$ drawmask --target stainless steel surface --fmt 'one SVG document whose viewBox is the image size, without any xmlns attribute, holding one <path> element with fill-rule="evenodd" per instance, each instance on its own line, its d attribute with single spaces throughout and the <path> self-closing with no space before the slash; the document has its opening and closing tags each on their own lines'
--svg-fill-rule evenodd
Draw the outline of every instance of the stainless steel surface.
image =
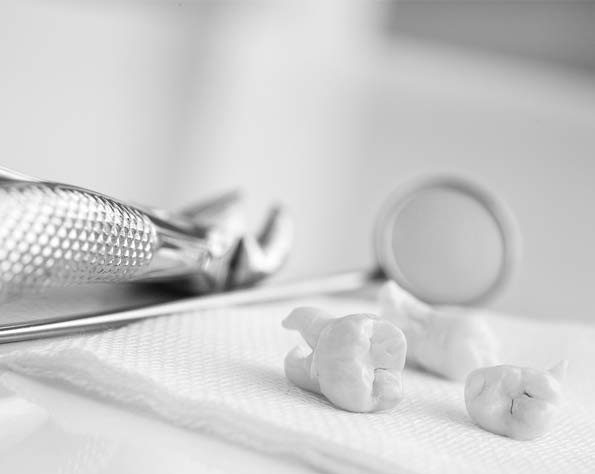
<svg viewBox="0 0 595 474">
<path fill-rule="evenodd" d="M 272 209 L 264 225 L 262 230 L 258 236 L 246 235 L 240 242 L 235 259 L 234 270 L 229 274 L 231 287 L 245 287 L 253 284 L 272 274 L 285 263 L 288 256 L 293 238 L 294 229 L 292 219 L 280 206 Z"/>
<path fill-rule="evenodd" d="M 20 173 L 4 167 L 0 167 L 0 181 L 23 181 L 36 182 L 41 181 L 30 176 Z"/>
<path fill-rule="evenodd" d="M 294 283 L 266 286 L 212 295 L 187 298 L 176 301 L 116 312 L 87 314 L 67 319 L 59 317 L 50 319 L 0 325 L 0 343 L 5 343 L 80 333 L 118 327 L 131 322 L 180 312 L 205 310 L 238 305 L 253 304 L 323 293 L 329 293 L 358 290 L 372 282 L 375 276 L 365 272 L 353 272 Z"/>
<path fill-rule="evenodd" d="M 0 185 L 0 300 L 26 294 L 36 293 L 48 287 L 60 287 L 96 281 L 113 281 L 130 280 L 148 268 L 160 243 L 155 227 L 148 217 L 132 207 L 125 206 L 98 195 L 57 185 L 11 181 Z"/>
<path fill-rule="evenodd" d="M 165 282 L 194 293 L 209 293 L 235 286 L 246 286 L 274 273 L 281 267 L 290 249 L 293 235 L 291 220 L 282 208 L 273 209 L 262 235 L 257 238 L 250 235 L 235 210 L 240 200 L 238 192 L 226 194 L 178 213 L 133 206 L 96 192 L 68 185 L 41 181 L 4 168 L 0 169 L 0 302 L 24 295 L 28 297 L 45 289 L 80 285 L 94 282 L 137 281 Z"/>
</svg>

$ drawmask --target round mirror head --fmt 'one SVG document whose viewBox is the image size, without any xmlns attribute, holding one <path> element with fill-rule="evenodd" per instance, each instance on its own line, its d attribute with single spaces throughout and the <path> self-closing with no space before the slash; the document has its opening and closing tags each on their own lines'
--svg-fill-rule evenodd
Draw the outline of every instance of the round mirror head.
<svg viewBox="0 0 595 474">
<path fill-rule="evenodd" d="M 518 259 L 518 234 L 514 219 L 508 209 L 495 196 L 471 182 L 457 177 L 435 177 L 398 189 L 389 198 L 378 216 L 375 229 L 375 251 L 378 262 L 386 277 L 391 278 L 421 300 L 431 304 L 462 305 L 481 303 L 493 296 L 509 278 L 513 266 Z"/>
</svg>

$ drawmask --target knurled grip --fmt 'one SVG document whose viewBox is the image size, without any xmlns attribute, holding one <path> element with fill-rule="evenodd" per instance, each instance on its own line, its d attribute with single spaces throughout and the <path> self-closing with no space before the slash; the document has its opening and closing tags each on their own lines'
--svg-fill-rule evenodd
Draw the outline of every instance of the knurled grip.
<svg viewBox="0 0 595 474">
<path fill-rule="evenodd" d="M 0 184 L 0 302 L 21 294 L 35 293 L 50 287 L 62 287 L 93 282 L 108 282 L 129 280 L 148 267 L 158 246 L 158 236 L 154 223 L 139 210 L 96 193 L 53 183 L 7 182 Z"/>
</svg>

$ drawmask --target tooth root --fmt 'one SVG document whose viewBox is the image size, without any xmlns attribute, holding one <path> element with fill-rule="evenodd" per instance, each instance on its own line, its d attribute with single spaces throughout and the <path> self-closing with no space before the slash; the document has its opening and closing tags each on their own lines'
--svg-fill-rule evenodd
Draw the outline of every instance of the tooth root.
<svg viewBox="0 0 595 474">
<path fill-rule="evenodd" d="M 308 351 L 305 347 L 297 346 L 287 354 L 284 363 L 284 367 L 285 373 L 289 380 L 301 388 L 314 392 L 320 393 L 320 387 L 318 381 L 312 374 L 312 351 L 308 355 Z"/>
<path fill-rule="evenodd" d="M 307 307 L 297 307 L 286 318 L 282 324 L 284 328 L 299 331 L 304 339 L 311 348 L 315 348 L 322 331 L 333 318 L 323 311 L 317 308 Z"/>
<path fill-rule="evenodd" d="M 562 360 L 555 365 L 555 366 L 550 369 L 549 368 L 549 373 L 560 382 L 562 382 L 565 378 L 568 366 L 568 361 L 566 360 Z"/>
<path fill-rule="evenodd" d="M 403 289 L 395 281 L 389 281 L 380 289 L 379 299 L 381 307 L 381 313 L 386 318 L 401 327 L 406 325 L 410 319 L 416 320 L 421 318 L 431 310 L 429 306 L 417 299 L 412 295 Z"/>
</svg>

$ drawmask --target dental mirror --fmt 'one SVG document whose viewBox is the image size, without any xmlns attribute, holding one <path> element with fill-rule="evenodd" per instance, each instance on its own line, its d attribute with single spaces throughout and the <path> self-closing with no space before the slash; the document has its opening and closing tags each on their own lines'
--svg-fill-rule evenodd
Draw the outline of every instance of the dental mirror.
<svg viewBox="0 0 595 474">
<path fill-rule="evenodd" d="M 518 239 L 515 222 L 508 208 L 492 194 L 469 181 L 458 177 L 443 176 L 425 179 L 397 189 L 384 204 L 377 218 L 374 233 L 374 249 L 378 264 L 386 277 L 394 280 L 405 289 L 423 301 L 432 304 L 466 305 L 483 303 L 495 295 L 507 281 L 518 258 Z"/>
<path fill-rule="evenodd" d="M 133 308 L 117 311 L 113 310 L 0 325 L 0 343 L 55 336 L 116 327 L 139 320 L 187 311 L 195 311 L 309 296 L 315 294 L 345 292 L 359 289 L 378 279 L 392 279 L 423 302 L 442 305 L 476 305 L 484 303 L 494 296 L 508 281 L 519 259 L 520 240 L 516 222 L 508 208 L 493 194 L 467 179 L 451 176 L 438 176 L 424 179 L 399 187 L 386 201 L 377 216 L 372 238 L 378 268 L 373 271 L 361 271 L 308 279 L 300 282 L 261 286 L 209 295 L 191 297 L 149 305 L 138 303 Z"/>
</svg>

